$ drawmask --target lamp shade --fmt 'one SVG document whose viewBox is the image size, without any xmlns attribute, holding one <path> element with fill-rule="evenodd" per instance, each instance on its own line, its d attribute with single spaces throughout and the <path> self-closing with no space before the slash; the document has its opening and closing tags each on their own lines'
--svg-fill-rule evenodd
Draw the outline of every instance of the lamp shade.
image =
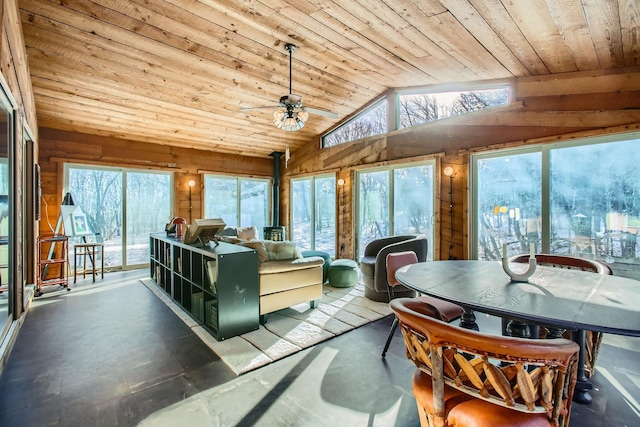
<svg viewBox="0 0 640 427">
<path fill-rule="evenodd" d="M 273 124 L 277 127 L 286 131 L 295 131 L 303 128 L 308 118 L 308 113 L 298 108 L 284 109 L 286 108 L 277 108 L 273 114 Z"/>
</svg>

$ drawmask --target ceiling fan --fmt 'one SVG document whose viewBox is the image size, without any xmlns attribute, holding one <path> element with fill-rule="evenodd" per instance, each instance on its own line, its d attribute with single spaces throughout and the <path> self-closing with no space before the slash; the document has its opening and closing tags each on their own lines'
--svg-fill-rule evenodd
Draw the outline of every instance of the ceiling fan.
<svg viewBox="0 0 640 427">
<path fill-rule="evenodd" d="M 292 55 L 296 48 L 295 44 L 286 44 L 285 48 L 289 53 L 290 64 L 289 69 L 289 94 L 281 97 L 278 105 L 274 105 L 254 107 L 243 108 L 239 111 L 246 111 L 262 109 L 271 109 L 276 108 L 273 114 L 273 124 L 279 128 L 289 131 L 294 131 L 303 128 L 308 117 L 309 113 L 335 119 L 339 118 L 337 113 L 321 109 L 302 106 L 302 97 L 292 93 Z"/>
</svg>

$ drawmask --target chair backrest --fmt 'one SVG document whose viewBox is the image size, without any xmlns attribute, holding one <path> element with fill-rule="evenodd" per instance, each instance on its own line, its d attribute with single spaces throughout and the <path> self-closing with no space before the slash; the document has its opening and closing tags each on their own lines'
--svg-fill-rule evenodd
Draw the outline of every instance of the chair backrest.
<svg viewBox="0 0 640 427">
<path fill-rule="evenodd" d="M 395 236 L 383 239 L 379 239 L 387 244 L 382 246 L 376 254 L 374 274 L 375 288 L 378 290 L 388 289 L 386 265 L 386 259 L 388 254 L 398 252 L 411 251 L 415 252 L 419 262 L 426 261 L 428 250 L 428 242 L 426 236 L 422 235 L 406 235 L 402 236 Z M 375 246 L 372 241 L 369 245 Z M 375 243 L 380 244 L 380 242 Z"/>
<path fill-rule="evenodd" d="M 410 298 L 399 298 L 391 301 L 390 306 L 397 316 L 405 342 L 408 356 L 418 368 L 432 377 L 434 394 L 434 413 L 444 418 L 444 388 L 445 384 L 473 397 L 491 402 L 497 405 L 528 413 L 547 413 L 552 425 L 568 425 L 576 376 L 579 347 L 576 343 L 566 339 L 536 340 L 490 335 L 454 326 L 419 312 L 420 302 Z"/>
<path fill-rule="evenodd" d="M 418 262 L 418 259 L 416 253 L 412 251 L 401 251 L 403 252 L 388 253 L 386 259 L 387 281 L 390 286 L 395 286 L 401 283 L 396 279 L 395 274 L 399 268 L 410 264 L 414 264 Z"/>
<path fill-rule="evenodd" d="M 364 249 L 363 256 L 377 256 L 385 247 L 397 245 L 402 245 L 406 242 L 410 242 L 419 239 L 426 239 L 426 235 L 416 234 L 407 234 L 403 235 L 397 235 L 378 238 L 373 240 L 366 245 Z M 425 252 L 425 258 L 426 256 L 426 250 Z M 420 254 L 418 254 L 418 255 L 420 259 Z"/>
<path fill-rule="evenodd" d="M 563 255 L 551 254 L 536 254 L 536 264 L 560 268 L 576 269 L 584 271 L 589 271 L 600 274 L 612 275 L 612 271 L 608 266 L 597 261 L 581 258 Z M 514 256 L 509 259 L 510 262 L 523 263 L 528 263 L 529 257 L 528 253 Z"/>
</svg>

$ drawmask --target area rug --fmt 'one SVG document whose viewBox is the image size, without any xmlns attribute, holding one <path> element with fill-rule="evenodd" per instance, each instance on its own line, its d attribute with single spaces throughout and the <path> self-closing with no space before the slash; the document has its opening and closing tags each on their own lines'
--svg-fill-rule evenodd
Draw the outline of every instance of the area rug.
<svg viewBox="0 0 640 427">
<path fill-rule="evenodd" d="M 323 297 L 319 302 L 316 309 L 311 309 L 308 303 L 297 305 L 269 314 L 267 323 L 254 331 L 218 342 L 200 325 L 196 322 L 148 277 L 140 280 L 188 325 L 225 363 L 237 376 L 278 360 L 321 342 L 391 314 L 388 304 L 372 301 L 364 297 L 364 284 L 360 281 L 352 288 L 335 288 L 329 285 L 324 286 Z"/>
</svg>

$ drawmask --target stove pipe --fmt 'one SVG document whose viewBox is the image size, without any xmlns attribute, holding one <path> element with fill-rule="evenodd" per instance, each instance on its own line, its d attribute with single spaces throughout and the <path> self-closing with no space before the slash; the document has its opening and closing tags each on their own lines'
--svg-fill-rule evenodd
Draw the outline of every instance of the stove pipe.
<svg viewBox="0 0 640 427">
<path fill-rule="evenodd" d="M 272 225 L 275 227 L 279 227 L 280 223 L 279 212 L 280 190 L 281 157 L 285 153 L 281 152 L 275 151 L 270 154 L 274 159 L 273 181 L 272 192 Z"/>
<path fill-rule="evenodd" d="M 275 151 L 270 154 L 274 159 L 273 185 L 272 192 L 272 226 L 263 227 L 264 240 L 282 241 L 285 237 L 285 227 L 280 225 L 279 211 L 280 189 L 280 178 L 281 160 L 282 152 Z"/>
</svg>

